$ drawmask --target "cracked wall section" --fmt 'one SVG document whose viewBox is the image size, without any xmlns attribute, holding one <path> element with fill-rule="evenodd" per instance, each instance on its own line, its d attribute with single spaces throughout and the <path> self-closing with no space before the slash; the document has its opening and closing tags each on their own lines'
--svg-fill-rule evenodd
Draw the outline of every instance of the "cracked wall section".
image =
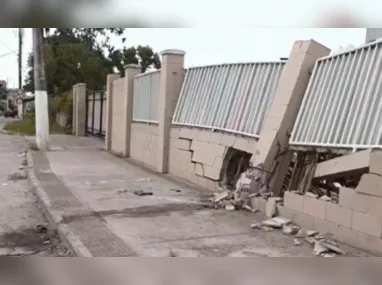
<svg viewBox="0 0 382 285">
<path fill-rule="evenodd" d="M 243 137 L 236 135 L 220 132 L 214 132 L 210 130 L 203 130 L 198 128 L 180 127 L 174 127 L 171 129 L 170 140 L 169 172 L 173 175 L 186 180 L 190 182 L 213 191 L 217 189 L 224 178 L 222 170 L 227 152 L 229 148 L 234 148 L 247 153 L 254 153 L 256 145 L 256 139 Z"/>
</svg>

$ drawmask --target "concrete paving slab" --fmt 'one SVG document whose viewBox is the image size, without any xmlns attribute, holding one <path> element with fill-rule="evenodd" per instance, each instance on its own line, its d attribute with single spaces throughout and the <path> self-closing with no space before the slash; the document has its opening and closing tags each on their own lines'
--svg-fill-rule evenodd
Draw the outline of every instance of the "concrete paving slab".
<svg viewBox="0 0 382 285">
<path fill-rule="evenodd" d="M 174 181 L 165 176 L 148 171 L 129 163 L 102 150 L 103 141 L 92 138 L 81 138 L 69 136 L 52 136 L 55 143 L 64 150 L 44 153 L 38 152 L 39 156 L 43 155 L 35 169 L 47 188 L 52 188 L 46 190 L 59 210 L 67 227 L 74 232 L 81 242 L 93 256 L 169 256 L 171 250 L 176 256 L 237 256 L 264 256 L 271 257 L 294 256 L 313 256 L 311 245 L 294 246 L 293 236 L 284 235 L 279 231 L 266 232 L 249 227 L 254 221 L 260 222 L 266 219 L 262 213 L 250 213 L 246 211 L 231 211 L 208 209 L 203 206 L 202 200 L 206 194 L 204 190 L 196 189 Z M 137 196 L 133 192 L 137 190 L 152 191 L 153 196 Z M 41 169 L 51 168 L 52 173 L 43 173 Z M 180 192 L 172 191 L 179 188 Z"/>
</svg>

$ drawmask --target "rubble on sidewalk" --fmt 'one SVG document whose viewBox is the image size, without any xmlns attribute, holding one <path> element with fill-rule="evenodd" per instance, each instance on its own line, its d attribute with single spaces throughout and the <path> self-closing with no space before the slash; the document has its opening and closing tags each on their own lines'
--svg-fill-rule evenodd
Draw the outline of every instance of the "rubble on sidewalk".
<svg viewBox="0 0 382 285">
<path fill-rule="evenodd" d="M 275 217 L 277 213 L 277 205 L 282 205 L 283 199 L 279 197 L 272 197 L 272 193 L 262 184 L 263 168 L 262 164 L 259 164 L 254 167 L 249 167 L 249 169 L 241 174 L 235 186 L 235 189 L 230 190 L 223 186 L 221 187 L 219 192 L 214 193 L 209 202 L 213 208 L 225 208 L 232 211 L 232 206 L 227 207 L 230 209 L 226 208 L 227 202 L 228 202 L 235 206 L 236 210 L 241 208 L 253 213 L 255 213 L 260 210 L 252 204 L 251 206 L 251 199 L 256 198 L 262 199 L 265 201 L 267 216 L 270 218 Z"/>
<path fill-rule="evenodd" d="M 219 192 L 215 193 L 213 197 L 208 200 L 215 208 L 223 208 L 230 212 L 241 208 L 254 213 L 258 211 L 257 206 L 263 211 L 267 219 L 260 223 L 254 222 L 249 226 L 253 229 L 268 232 L 279 229 L 284 234 L 294 236 L 293 242 L 295 246 L 299 246 L 303 243 L 310 244 L 313 248 L 313 252 L 316 256 L 329 257 L 333 257 L 337 255 L 344 255 L 347 253 L 339 248 L 332 239 L 332 235 L 326 233 L 322 235 L 316 231 L 303 228 L 293 224 L 291 220 L 278 215 L 278 205 L 283 206 L 283 198 L 279 197 L 273 197 L 273 193 L 269 191 L 263 183 L 262 185 L 263 165 L 259 164 L 255 167 L 250 166 L 249 169 L 241 174 L 237 182 L 234 190 L 223 189 Z M 326 191 L 318 191 L 318 193 L 306 192 L 304 195 L 314 199 L 318 199 L 329 202 L 337 203 L 338 199 L 331 193 L 329 198 Z"/>
</svg>

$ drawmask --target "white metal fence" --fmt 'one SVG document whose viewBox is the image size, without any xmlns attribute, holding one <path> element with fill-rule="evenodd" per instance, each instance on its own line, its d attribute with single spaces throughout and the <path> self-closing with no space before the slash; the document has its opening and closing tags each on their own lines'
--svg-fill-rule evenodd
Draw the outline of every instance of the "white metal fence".
<svg viewBox="0 0 382 285">
<path fill-rule="evenodd" d="M 382 43 L 380 39 L 377 43 L 367 44 L 359 48 L 338 55 L 326 57 L 318 60 L 315 66 L 298 115 L 290 140 L 290 145 L 347 148 L 380 148 L 382 143 Z"/>
<path fill-rule="evenodd" d="M 191 126 L 225 131 L 254 137 L 258 137 L 267 111 L 276 91 L 285 63 L 281 62 L 252 63 L 236 64 L 226 64 L 191 68 L 187 70 L 181 93 L 176 107 L 173 119 L 173 124 Z"/>
<path fill-rule="evenodd" d="M 158 106 L 159 102 L 160 76 L 160 70 L 147 73 L 138 75 L 134 79 L 134 90 L 133 113 L 133 121 L 139 122 L 143 122 L 158 123 L 159 117 L 159 111 Z"/>
</svg>

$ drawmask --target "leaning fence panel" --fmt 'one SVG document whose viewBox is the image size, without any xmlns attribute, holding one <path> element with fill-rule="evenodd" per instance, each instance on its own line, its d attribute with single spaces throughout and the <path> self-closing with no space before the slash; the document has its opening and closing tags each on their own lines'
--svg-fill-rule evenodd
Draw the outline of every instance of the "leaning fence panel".
<svg viewBox="0 0 382 285">
<path fill-rule="evenodd" d="M 302 103 L 290 140 L 291 145 L 306 147 L 353 148 L 380 148 L 382 144 L 382 115 L 380 111 L 382 106 L 382 67 L 382 40 L 339 54 L 319 59 L 316 64 Z"/>
<path fill-rule="evenodd" d="M 175 111 L 172 124 L 205 128 L 230 132 L 255 137 L 259 137 L 265 116 L 274 96 L 280 78 L 286 62 L 281 61 L 279 62 L 251 63 L 235 64 L 228 64 L 190 68 L 187 71 L 183 86 Z"/>
<path fill-rule="evenodd" d="M 156 71 L 139 75 L 134 78 L 134 85 L 133 116 L 133 120 L 139 122 L 158 123 L 159 119 L 159 110 L 158 106 L 159 102 L 160 82 L 160 70 Z"/>
</svg>

